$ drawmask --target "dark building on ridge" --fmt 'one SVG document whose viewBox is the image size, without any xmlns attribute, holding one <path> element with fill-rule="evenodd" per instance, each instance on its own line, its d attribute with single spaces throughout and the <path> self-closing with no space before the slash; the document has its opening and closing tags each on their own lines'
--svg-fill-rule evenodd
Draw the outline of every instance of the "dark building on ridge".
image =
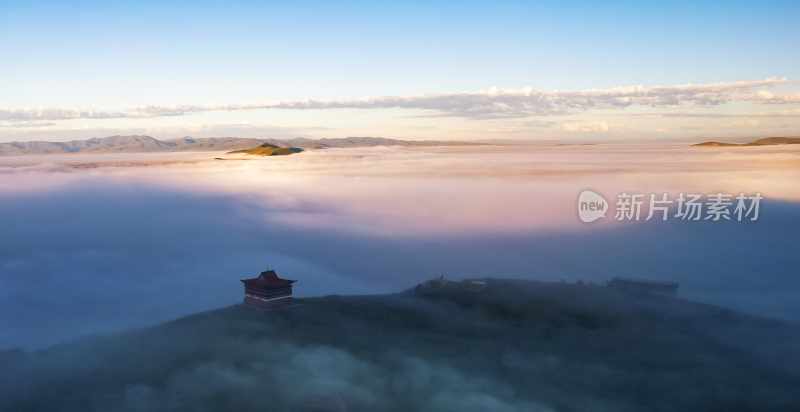
<svg viewBox="0 0 800 412">
<path fill-rule="evenodd" d="M 292 284 L 297 281 L 293 280 L 280 278 L 274 270 L 268 270 L 261 273 L 258 277 L 240 280 L 244 285 L 244 304 L 253 307 L 268 309 L 284 306 L 292 303 Z"/>
<path fill-rule="evenodd" d="M 665 282 L 639 279 L 619 278 L 614 278 L 607 283 L 608 287 L 627 292 L 640 293 L 651 293 L 672 296 L 676 296 L 679 284 L 675 282 Z"/>
</svg>

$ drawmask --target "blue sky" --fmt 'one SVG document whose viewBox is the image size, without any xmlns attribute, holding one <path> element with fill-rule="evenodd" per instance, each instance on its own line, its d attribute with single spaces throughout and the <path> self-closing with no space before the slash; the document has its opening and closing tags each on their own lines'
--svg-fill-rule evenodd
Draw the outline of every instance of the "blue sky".
<svg viewBox="0 0 800 412">
<path fill-rule="evenodd" d="M 0 90 L 0 139 L 7 141 L 49 137 L 55 140 L 111 132 L 156 132 L 166 136 L 250 130 L 250 134 L 326 135 L 377 134 L 405 137 L 507 138 L 678 138 L 695 133 L 740 136 L 771 132 L 800 134 L 797 102 L 765 105 L 740 96 L 713 106 L 713 114 L 735 115 L 742 124 L 758 124 L 739 130 L 729 116 L 723 125 L 718 117 L 707 129 L 692 131 L 693 119 L 682 120 L 680 128 L 668 129 L 678 118 L 641 120 L 653 106 L 612 108 L 610 113 L 582 109 L 578 112 L 506 116 L 514 119 L 474 119 L 425 106 L 364 108 L 346 104 L 336 108 L 301 110 L 272 109 L 195 111 L 171 118 L 139 116 L 110 119 L 8 115 L 13 112 L 49 109 L 120 113 L 141 107 L 256 105 L 309 100 L 344 101 L 380 96 L 407 97 L 479 92 L 495 86 L 515 91 L 526 86 L 545 93 L 640 85 L 644 86 L 729 83 L 779 77 L 787 81 L 767 87 L 770 94 L 794 96 L 799 92 L 800 56 L 795 47 L 800 35 L 800 5 L 796 2 L 676 2 L 661 4 L 622 2 L 599 6 L 588 2 L 432 2 L 399 5 L 394 2 L 180 2 L 11 2 L 0 4 Z M 657 110 L 699 110 L 690 106 L 657 106 Z M 646 131 L 670 129 L 665 136 Z M 623 116 L 636 112 L 636 119 Z"/>
</svg>

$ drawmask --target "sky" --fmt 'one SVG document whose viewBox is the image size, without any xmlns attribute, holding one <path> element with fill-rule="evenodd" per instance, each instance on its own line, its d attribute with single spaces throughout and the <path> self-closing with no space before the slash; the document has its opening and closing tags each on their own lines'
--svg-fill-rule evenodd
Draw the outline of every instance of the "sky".
<svg viewBox="0 0 800 412">
<path fill-rule="evenodd" d="M 228 136 L 257 137 L 336 137 L 372 135 L 413 139 L 633 141 L 689 140 L 707 137 L 738 139 L 768 135 L 800 135 L 800 54 L 796 52 L 800 6 L 797 2 L 670 2 L 666 4 L 615 2 L 599 6 L 588 2 L 370 2 L 128 1 L 24 2 L 11 0 L 0 5 L 0 141 L 80 139 L 115 134 L 148 134 L 160 138 Z"/>
</svg>

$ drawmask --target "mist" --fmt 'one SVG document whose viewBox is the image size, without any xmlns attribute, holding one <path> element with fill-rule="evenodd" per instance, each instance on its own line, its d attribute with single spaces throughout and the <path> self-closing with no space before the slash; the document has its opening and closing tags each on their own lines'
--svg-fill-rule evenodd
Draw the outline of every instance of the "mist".
<svg viewBox="0 0 800 412">
<path fill-rule="evenodd" d="M 769 149 L 695 152 L 682 148 L 580 147 L 505 148 L 395 149 L 385 148 L 326 150 L 287 157 L 242 161 L 213 161 L 215 154 L 153 155 L 51 156 L 0 159 L 0 323 L 0 348 L 39 348 L 85 336 L 149 325 L 196 312 L 236 304 L 241 300 L 241 280 L 269 267 L 298 282 L 295 289 L 298 296 L 383 293 L 402 290 L 441 273 L 453 277 L 488 277 L 603 282 L 616 275 L 680 281 L 682 296 L 761 315 L 797 320 L 800 306 L 793 293 L 800 285 L 796 275 L 800 262 L 793 243 L 800 226 L 798 151 Z M 620 191 L 660 192 L 699 191 L 762 192 L 766 197 L 759 222 L 660 222 L 580 224 L 575 215 L 575 199 L 582 188 L 594 188 L 611 196 Z"/>
</svg>

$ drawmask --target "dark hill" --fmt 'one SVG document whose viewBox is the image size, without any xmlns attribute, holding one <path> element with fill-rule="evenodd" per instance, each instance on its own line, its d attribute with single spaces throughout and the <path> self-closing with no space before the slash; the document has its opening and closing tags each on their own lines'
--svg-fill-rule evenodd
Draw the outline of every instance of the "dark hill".
<svg viewBox="0 0 800 412">
<path fill-rule="evenodd" d="M 709 141 L 691 145 L 698 147 L 720 147 L 743 146 L 766 146 L 777 145 L 800 144 L 800 137 L 770 137 L 766 138 L 761 138 L 748 143 L 726 143 L 715 141 Z"/>
<path fill-rule="evenodd" d="M 237 306 L 192 316 L 152 328 L 58 346 L 36 353 L 7 352 L 4 356 L 4 372 L 0 378 L 0 410 L 19 411 L 168 411 L 741 411 L 800 410 L 800 377 L 797 326 L 669 297 L 630 295 L 601 286 L 502 280 L 489 280 L 483 289 L 473 291 L 455 287 L 377 296 L 336 296 L 302 299 L 293 307 L 268 313 Z"/>
<path fill-rule="evenodd" d="M 289 155 L 302 152 L 303 148 L 291 147 L 282 147 L 268 143 L 264 143 L 260 145 L 249 149 L 239 150 L 228 152 L 230 154 L 244 154 L 260 156 L 272 156 Z"/>
</svg>

